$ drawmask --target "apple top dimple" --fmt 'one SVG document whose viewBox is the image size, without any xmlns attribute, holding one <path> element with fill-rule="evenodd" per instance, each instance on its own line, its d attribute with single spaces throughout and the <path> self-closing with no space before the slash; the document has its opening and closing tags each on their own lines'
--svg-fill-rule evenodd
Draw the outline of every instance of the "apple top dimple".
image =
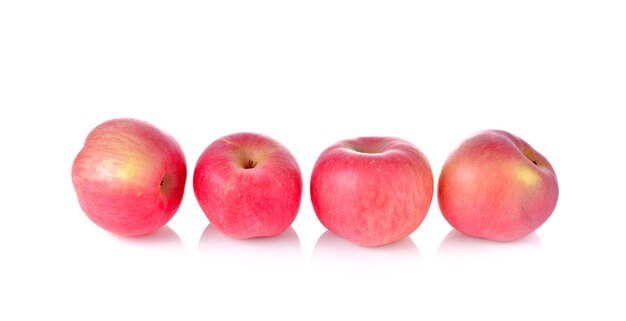
<svg viewBox="0 0 626 321">
<path fill-rule="evenodd" d="M 360 138 L 351 139 L 344 141 L 342 145 L 346 150 L 357 153 L 364 154 L 383 154 L 387 152 L 392 142 L 390 138 L 386 137 L 358 137 Z"/>
</svg>

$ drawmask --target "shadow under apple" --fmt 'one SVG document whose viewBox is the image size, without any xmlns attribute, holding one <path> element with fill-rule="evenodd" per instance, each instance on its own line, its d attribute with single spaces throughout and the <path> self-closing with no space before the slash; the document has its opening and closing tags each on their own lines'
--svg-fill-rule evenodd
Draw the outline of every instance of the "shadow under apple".
<svg viewBox="0 0 626 321">
<path fill-rule="evenodd" d="M 534 232 L 520 239 L 509 242 L 500 242 L 468 236 L 454 229 L 452 229 L 440 243 L 437 253 L 437 259 L 446 262 L 457 262 L 461 261 L 466 262 L 499 261 L 504 263 L 517 261 L 539 256 L 542 252 L 543 247 L 543 243 L 538 234 Z"/>
<path fill-rule="evenodd" d="M 405 238 L 396 242 L 382 246 L 376 247 L 366 247 L 356 244 L 341 237 L 328 230 L 321 235 L 316 244 L 312 256 L 312 265 L 321 268 L 340 269 L 345 269 L 348 271 L 372 271 L 376 270 L 389 271 L 396 271 L 406 269 L 412 269 L 416 268 L 421 260 L 421 255 L 417 247 L 410 237 Z"/>
<path fill-rule="evenodd" d="M 154 232 L 147 235 L 133 237 L 129 237 L 112 234 L 114 236 L 115 240 L 123 244 L 145 248 L 150 248 L 162 250 L 164 249 L 169 250 L 184 250 L 184 244 L 176 232 L 168 226 L 166 225 Z"/>
<path fill-rule="evenodd" d="M 202 234 L 198 245 L 197 252 L 198 256 L 208 259 L 218 265 L 225 266 L 239 267 L 244 266 L 293 266 L 297 265 L 301 262 L 302 252 L 300 241 L 296 231 L 291 227 L 278 235 L 270 237 L 261 237 L 245 239 L 238 239 L 232 238 L 222 233 L 209 223 Z"/>
<path fill-rule="evenodd" d="M 88 248 L 83 247 L 79 248 L 74 254 L 77 260 L 80 259 L 82 266 L 88 270 L 97 270 L 106 265 L 107 273 L 121 273 L 127 275 L 134 275 L 138 276 L 149 273 L 145 271 L 152 269 L 156 266 L 172 265 L 182 263 L 187 252 L 183 242 L 176 232 L 168 226 L 165 226 L 160 229 L 150 234 L 144 236 L 130 237 L 122 236 L 106 232 L 109 237 L 102 239 Z"/>
</svg>

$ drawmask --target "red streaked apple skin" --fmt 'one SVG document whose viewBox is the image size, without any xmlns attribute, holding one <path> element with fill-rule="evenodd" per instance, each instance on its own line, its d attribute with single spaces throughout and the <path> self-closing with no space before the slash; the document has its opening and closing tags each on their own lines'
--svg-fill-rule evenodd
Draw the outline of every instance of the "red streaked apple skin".
<svg viewBox="0 0 626 321">
<path fill-rule="evenodd" d="M 138 236 L 148 234 L 161 228 L 171 219 L 178 209 L 183 198 L 186 176 L 186 162 L 182 149 L 174 138 L 150 124 L 136 119 L 114 119 L 103 123 L 92 130 L 86 139 L 84 146 L 75 158 L 72 169 L 72 180 L 81 207 L 87 216 L 100 227 L 111 232 L 126 236 Z"/>
<path fill-rule="evenodd" d="M 277 235 L 289 228 L 295 219 L 299 209 L 302 195 L 302 175 L 296 160 L 286 148 L 274 139 L 256 133 L 237 133 L 220 138 L 209 145 L 199 158 L 195 168 L 193 184 L 196 198 L 209 220 L 218 230 L 227 235 L 239 239 Z"/>
<path fill-rule="evenodd" d="M 446 220 L 457 230 L 468 235 L 496 241 L 512 241 L 530 234 L 542 225 L 550 216 L 556 207 L 559 191 L 557 178 L 553 168 L 549 161 L 522 139 L 507 132 L 499 130 L 486 130 L 467 139 L 450 154 L 443 167 L 439 178 L 438 189 L 438 200 L 441 211 Z"/>
<path fill-rule="evenodd" d="M 416 230 L 427 214 L 433 195 L 433 174 L 427 158 L 412 144 L 399 138 L 383 137 L 361 137 L 341 141 L 331 146 L 321 153 L 313 169 L 310 188 L 312 204 L 321 223 L 332 232 L 353 242 L 365 246 L 378 246 L 394 242 L 406 237 Z"/>
</svg>

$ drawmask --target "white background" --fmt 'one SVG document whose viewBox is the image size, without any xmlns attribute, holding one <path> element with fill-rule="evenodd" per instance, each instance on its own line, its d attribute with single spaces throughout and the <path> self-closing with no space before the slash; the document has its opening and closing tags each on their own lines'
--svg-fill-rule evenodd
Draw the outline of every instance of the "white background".
<svg viewBox="0 0 626 321">
<path fill-rule="evenodd" d="M 506 320 L 564 319 L 625 320 L 625 285 L 626 164 L 624 118 L 620 113 L 626 106 L 626 9 L 623 1 L 137 1 L 6 1 L 0 2 L 0 129 L 1 133 L 0 312 L 1 320 L 236 319 L 483 319 Z M 366 135 L 398 136 L 413 142 L 428 156 L 436 178 L 448 153 L 467 136 L 485 128 L 503 128 L 525 139 L 553 163 L 560 183 L 560 200 L 552 217 L 536 233 L 516 242 L 503 244 L 467 238 L 451 231 L 434 200 L 425 221 L 409 238 L 390 246 L 371 249 L 358 247 L 324 232 L 311 207 L 308 186 L 312 166 L 322 149 L 341 139 Z M 301 209 L 291 231 L 273 239 L 238 241 L 228 239 L 211 228 L 194 197 L 190 179 L 180 210 L 164 229 L 148 237 L 131 239 L 115 236 L 94 226 L 81 211 L 71 184 L 70 167 L 90 129 L 115 116 L 145 119 L 175 136 L 186 153 L 190 178 L 198 156 L 212 140 L 241 130 L 269 134 L 289 148 L 301 165 L 305 187 Z"/>
</svg>

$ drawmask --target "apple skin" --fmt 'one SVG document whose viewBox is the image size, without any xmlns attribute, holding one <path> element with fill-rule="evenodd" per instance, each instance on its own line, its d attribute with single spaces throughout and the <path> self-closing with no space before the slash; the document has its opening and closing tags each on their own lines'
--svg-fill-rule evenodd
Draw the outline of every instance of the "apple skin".
<svg viewBox="0 0 626 321">
<path fill-rule="evenodd" d="M 193 185 L 196 198 L 210 222 L 221 232 L 231 237 L 241 239 L 256 237 L 276 236 L 289 228 L 295 219 L 300 206 L 302 194 L 302 176 L 297 161 L 289 151 L 277 141 L 264 135 L 243 132 L 229 135 L 216 140 L 207 147 L 198 159 L 194 172 Z"/>
<path fill-rule="evenodd" d="M 446 220 L 457 230 L 467 235 L 497 241 L 512 241 L 528 235 L 538 228 L 549 218 L 556 206 L 559 192 L 557 178 L 553 168 L 549 161 L 522 139 L 503 130 L 486 130 L 478 133 L 464 141 L 450 154 L 442 168 L 438 185 L 438 200 L 441 211 Z"/>
<path fill-rule="evenodd" d="M 72 180 L 81 207 L 87 216 L 96 224 L 107 231 L 126 236 L 137 236 L 149 234 L 161 228 L 171 219 L 178 209 L 182 201 L 187 173 L 185 157 L 181 148 L 174 138 L 149 123 L 134 119 L 123 118 L 110 120 L 101 124 L 92 130 L 87 137 L 83 147 L 74 160 L 72 168 Z"/>
<path fill-rule="evenodd" d="M 312 204 L 321 223 L 332 232 L 355 243 L 365 246 L 378 246 L 387 244 L 403 239 L 416 230 L 426 216 L 433 197 L 433 174 L 427 158 L 412 144 L 402 139 L 390 137 L 360 137 L 341 141 L 329 147 L 321 153 L 313 169 L 310 188 Z"/>
</svg>

